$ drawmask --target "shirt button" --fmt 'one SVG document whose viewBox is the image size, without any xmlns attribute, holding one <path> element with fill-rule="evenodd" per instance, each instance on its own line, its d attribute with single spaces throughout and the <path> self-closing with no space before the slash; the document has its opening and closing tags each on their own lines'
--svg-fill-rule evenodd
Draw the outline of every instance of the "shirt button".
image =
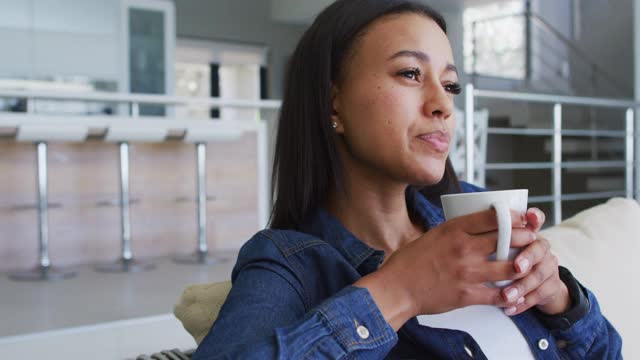
<svg viewBox="0 0 640 360">
<path fill-rule="evenodd" d="M 469 357 L 474 358 L 473 352 L 471 350 L 468 346 L 464 345 L 464 349 L 469 356 Z"/>
<path fill-rule="evenodd" d="M 549 341 L 543 338 L 544 339 L 540 339 L 538 343 L 538 348 L 544 351 L 545 350 L 547 350 L 549 346 Z"/>
<path fill-rule="evenodd" d="M 370 335 L 370 334 L 369 330 L 365 327 L 361 325 L 362 326 L 358 326 L 356 330 L 360 338 L 364 340 L 365 339 L 367 339 Z"/>
</svg>

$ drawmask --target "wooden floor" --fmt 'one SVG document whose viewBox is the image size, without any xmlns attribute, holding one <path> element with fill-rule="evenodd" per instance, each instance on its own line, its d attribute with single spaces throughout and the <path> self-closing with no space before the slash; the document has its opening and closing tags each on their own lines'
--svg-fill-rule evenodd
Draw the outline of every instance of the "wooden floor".
<svg viewBox="0 0 640 360">
<path fill-rule="evenodd" d="M 118 145 L 92 141 L 83 143 L 54 143 L 49 146 L 49 233 L 51 258 L 54 265 L 67 265 L 91 263 L 118 258 L 120 249 L 119 186 Z M 156 144 L 130 144 L 130 170 L 132 237 L 134 256 L 153 257 L 195 250 L 197 233 L 196 210 L 196 159 L 194 146 L 178 142 L 168 142 Z M 257 211 L 256 142 L 255 135 L 249 134 L 236 141 L 210 144 L 207 149 L 208 222 L 208 241 L 212 249 L 237 249 L 258 230 Z M 0 271 L 29 268 L 37 264 L 38 232 L 36 204 L 36 154 L 35 145 L 0 139 L 0 244 Z"/>
</svg>

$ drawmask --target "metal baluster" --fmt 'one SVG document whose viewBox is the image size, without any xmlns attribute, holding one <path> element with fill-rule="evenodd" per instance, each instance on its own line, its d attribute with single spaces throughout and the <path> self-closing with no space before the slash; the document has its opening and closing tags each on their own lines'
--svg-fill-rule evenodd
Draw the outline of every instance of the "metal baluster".
<svg viewBox="0 0 640 360">
<path fill-rule="evenodd" d="M 270 195 L 271 181 L 269 174 L 269 144 L 268 135 L 269 129 L 267 123 L 263 121 L 258 122 L 257 135 L 257 162 L 258 166 L 257 170 L 258 186 L 257 192 L 258 196 L 258 225 L 259 229 L 263 229 L 267 227 L 269 222 L 271 203 Z"/>
<path fill-rule="evenodd" d="M 634 143 L 635 157 L 635 176 L 634 174 L 635 182 L 635 199 L 640 202 L 640 116 L 635 115 L 637 112 L 634 111 L 635 120 L 635 125 L 633 133 L 634 133 L 634 139 L 635 145 Z"/>
<path fill-rule="evenodd" d="M 475 183 L 474 150 L 475 150 L 474 133 L 474 88 L 473 84 L 467 84 L 465 91 L 465 145 L 466 181 L 469 183 Z"/>
<path fill-rule="evenodd" d="M 556 103 L 553 109 L 553 124 L 554 128 L 553 137 L 553 193 L 553 202 L 554 224 L 559 224 L 562 220 L 562 140 L 562 104 Z"/>
<path fill-rule="evenodd" d="M 628 108 L 626 112 L 626 149 L 625 153 L 626 161 L 625 176 L 626 180 L 625 182 L 626 186 L 625 189 L 627 198 L 633 199 L 634 191 L 634 165 L 635 161 L 634 136 L 634 111 L 632 108 Z"/>
</svg>

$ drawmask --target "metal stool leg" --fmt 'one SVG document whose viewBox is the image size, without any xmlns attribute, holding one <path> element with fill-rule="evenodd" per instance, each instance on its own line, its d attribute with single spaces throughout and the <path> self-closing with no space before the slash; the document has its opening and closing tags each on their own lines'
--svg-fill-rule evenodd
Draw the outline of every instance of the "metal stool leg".
<svg viewBox="0 0 640 360">
<path fill-rule="evenodd" d="M 134 259 L 131 247 L 130 205 L 129 180 L 129 149 L 127 141 L 119 143 L 120 165 L 120 202 L 121 224 L 121 258 L 113 263 L 100 264 L 95 267 L 97 271 L 104 272 L 139 272 L 153 269 L 155 265 L 146 262 L 142 262 Z"/>
<path fill-rule="evenodd" d="M 195 252 L 191 254 L 177 255 L 174 257 L 174 261 L 181 264 L 199 264 L 210 265 L 229 260 L 225 258 L 217 258 L 210 255 L 208 250 L 207 239 L 207 228 L 206 203 L 207 199 L 206 186 L 206 143 L 196 143 L 197 167 L 197 175 L 198 227 L 198 237 L 197 248 Z"/>
<path fill-rule="evenodd" d="M 44 142 L 37 142 L 36 147 L 37 152 L 38 210 L 39 240 L 39 263 L 35 269 L 11 273 L 10 278 L 14 280 L 25 281 L 54 280 L 59 280 L 69 278 L 75 276 L 75 272 L 57 269 L 52 267 L 49 256 L 48 221 L 48 187 L 47 164 L 47 144 Z"/>
</svg>

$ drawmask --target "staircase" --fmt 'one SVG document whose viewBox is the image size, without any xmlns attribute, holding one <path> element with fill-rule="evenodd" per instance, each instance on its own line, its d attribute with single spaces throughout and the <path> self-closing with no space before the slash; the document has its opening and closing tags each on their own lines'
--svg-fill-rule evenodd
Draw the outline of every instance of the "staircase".
<svg viewBox="0 0 640 360">
<path fill-rule="evenodd" d="M 523 13 L 505 16 L 522 19 L 526 33 L 526 74 L 520 79 L 507 79 L 476 73 L 468 74 L 475 87 L 480 89 L 552 94 L 562 96 L 603 97 L 629 97 L 634 93 L 579 48 L 575 42 L 565 36 L 539 15 L 532 13 L 527 5 Z M 618 109 L 606 109 L 583 106 L 565 106 L 562 113 L 562 130 L 575 130 L 576 136 L 563 137 L 562 152 L 562 161 L 625 161 L 625 148 L 624 138 L 610 136 L 625 131 L 625 111 Z M 547 104 L 525 103 L 514 103 L 502 100 L 483 100 L 475 108 L 489 108 L 489 128 L 536 129 L 553 129 L 552 117 L 553 109 Z M 551 162 L 553 145 L 551 136 L 496 135 L 489 133 L 486 163 L 513 162 Z M 625 167 L 563 168 L 562 180 L 563 194 L 625 190 Z M 487 170 L 485 184 L 491 189 L 529 188 L 532 196 L 542 196 L 550 194 L 552 184 L 547 170 Z M 473 69 L 480 68 L 475 66 L 475 61 L 507 55 L 504 48 L 491 48 L 490 42 L 477 40 L 475 30 L 492 22 L 502 21 L 504 16 L 477 20 L 474 24 L 473 44 L 485 44 L 474 49 Z M 563 218 L 602 201 L 596 200 L 571 202 L 563 213 Z M 549 204 L 539 204 L 542 209 L 550 210 Z M 522 51 L 522 48 L 515 48 L 510 51 Z"/>
</svg>

